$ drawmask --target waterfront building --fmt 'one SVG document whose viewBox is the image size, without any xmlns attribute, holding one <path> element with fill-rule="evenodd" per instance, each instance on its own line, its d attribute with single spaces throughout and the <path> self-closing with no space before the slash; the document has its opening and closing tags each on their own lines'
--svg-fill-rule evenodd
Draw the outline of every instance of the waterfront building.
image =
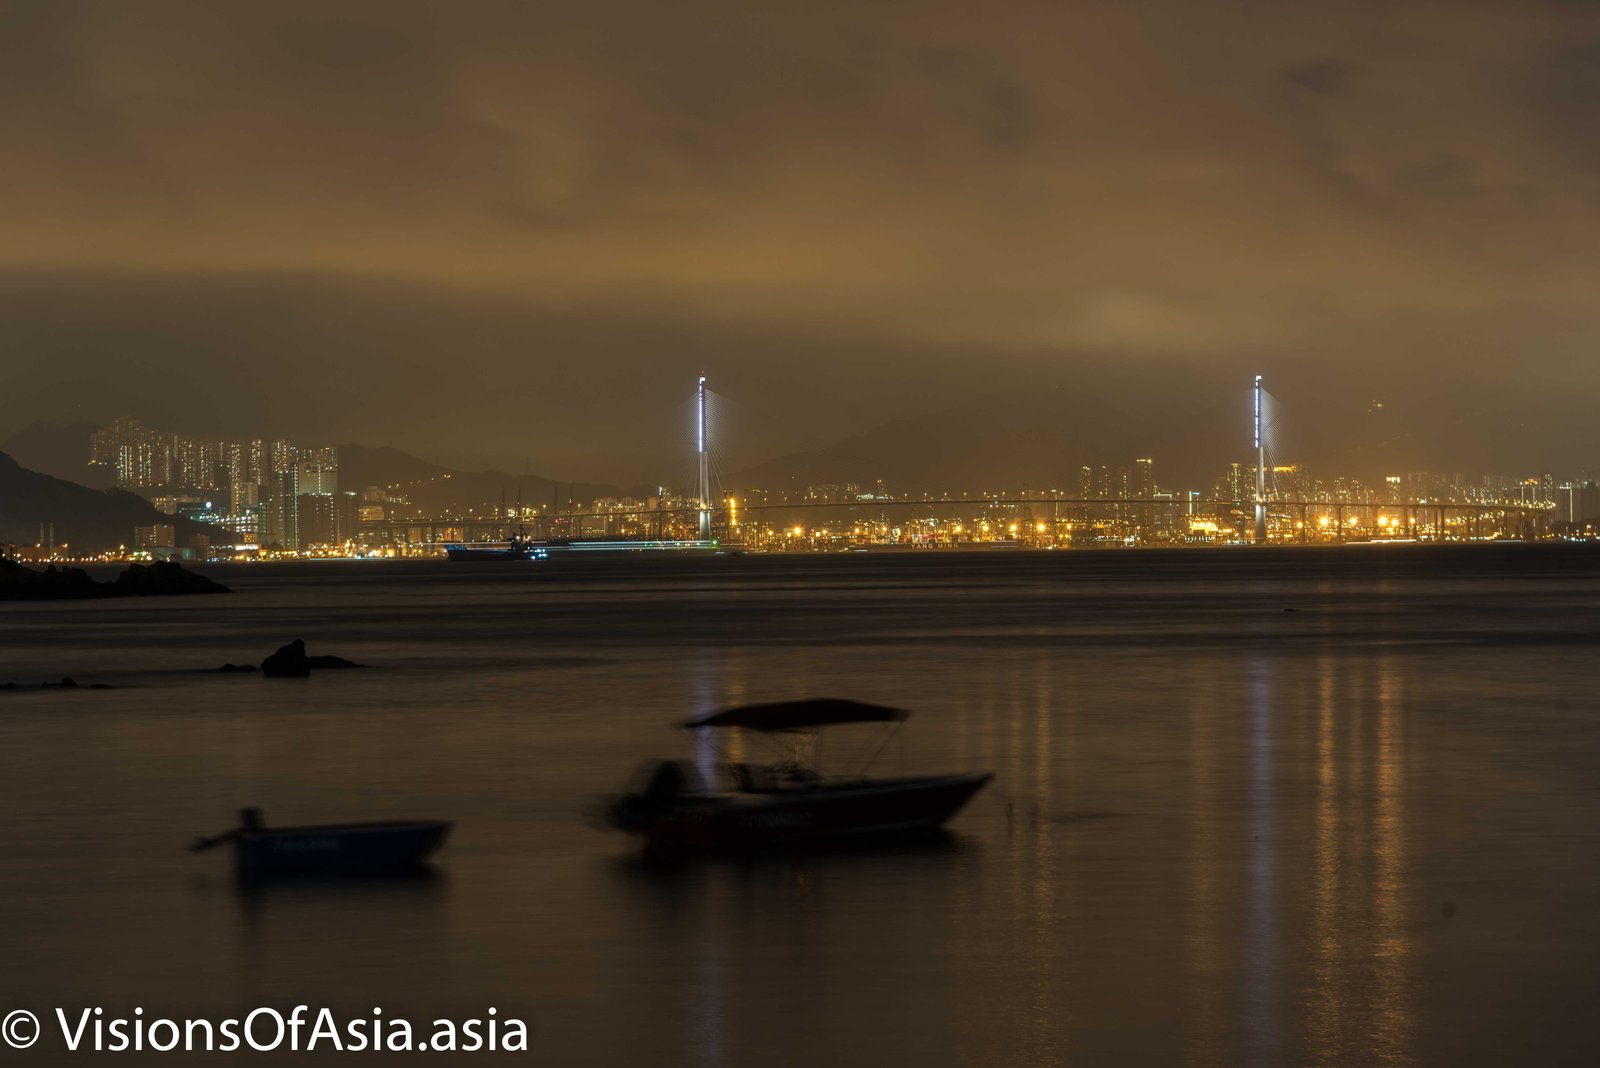
<svg viewBox="0 0 1600 1068">
<path fill-rule="evenodd" d="M 171 550 L 176 546 L 175 526 L 171 524 L 155 524 L 134 527 L 134 542 L 137 547 L 146 551 Z"/>
<path fill-rule="evenodd" d="M 265 526 L 262 532 L 262 544 L 295 552 L 300 548 L 298 470 L 292 463 L 288 468 L 273 475 L 264 507 Z"/>
<path fill-rule="evenodd" d="M 300 493 L 296 501 L 297 543 L 292 547 L 299 549 L 315 546 L 330 546 L 338 543 L 338 528 L 334 495 L 315 493 Z"/>
</svg>

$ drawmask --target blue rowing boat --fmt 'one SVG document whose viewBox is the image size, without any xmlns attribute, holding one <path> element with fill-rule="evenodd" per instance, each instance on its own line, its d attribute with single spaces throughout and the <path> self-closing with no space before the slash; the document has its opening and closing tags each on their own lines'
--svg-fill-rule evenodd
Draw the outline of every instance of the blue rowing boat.
<svg viewBox="0 0 1600 1068">
<path fill-rule="evenodd" d="M 454 825 L 447 821 L 392 821 L 272 828 L 266 827 L 259 809 L 243 809 L 240 826 L 220 835 L 198 839 L 190 848 L 197 853 L 231 841 L 239 870 L 255 873 L 283 871 L 344 870 L 415 864 L 439 850 Z"/>
</svg>

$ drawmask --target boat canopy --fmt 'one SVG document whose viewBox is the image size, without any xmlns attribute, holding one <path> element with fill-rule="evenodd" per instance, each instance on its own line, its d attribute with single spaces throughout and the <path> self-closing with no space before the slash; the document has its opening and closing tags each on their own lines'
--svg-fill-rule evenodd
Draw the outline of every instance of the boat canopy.
<svg viewBox="0 0 1600 1068">
<path fill-rule="evenodd" d="M 740 706 L 683 722 L 684 728 L 721 727 L 740 727 L 766 732 L 796 731 L 829 725 L 876 722 L 897 722 L 908 718 L 905 710 L 842 699 L 827 698 Z"/>
</svg>

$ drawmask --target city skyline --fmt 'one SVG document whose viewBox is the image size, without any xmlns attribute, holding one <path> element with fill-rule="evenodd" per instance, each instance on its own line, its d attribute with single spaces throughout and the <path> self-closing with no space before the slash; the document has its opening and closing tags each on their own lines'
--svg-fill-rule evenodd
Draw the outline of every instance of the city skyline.
<svg viewBox="0 0 1600 1068">
<path fill-rule="evenodd" d="M 96 431 L 91 439 L 89 464 L 114 470 L 116 488 L 153 492 L 228 491 L 237 485 L 264 485 L 273 477 L 294 469 L 301 483 L 310 478 L 318 485 L 314 493 L 332 493 L 334 482 L 321 483 L 321 470 L 338 471 L 338 446 L 267 438 L 202 438 L 150 428 L 127 415 Z M 1299 463 L 1267 463 L 1267 499 L 1320 500 L 1365 503 L 1437 499 L 1452 501 L 1480 500 L 1528 503 L 1553 501 L 1559 488 L 1593 481 L 1586 466 L 1560 475 L 1545 471 L 1533 476 L 1483 472 L 1400 471 L 1371 486 L 1344 473 L 1324 479 L 1309 476 Z M 1141 500 L 1177 491 L 1156 478 L 1154 457 L 1139 457 L 1126 464 L 1066 464 L 1062 469 L 1069 477 L 1040 492 L 1054 496 L 1068 492 L 1056 485 L 1072 485 L 1079 500 Z M 861 501 L 886 498 L 882 480 L 865 480 L 858 473 L 854 479 L 806 484 L 794 502 L 813 500 L 824 490 Z M 1252 500 L 1256 465 L 1234 462 L 1206 490 L 1208 500 Z M 771 494 L 788 503 L 794 487 L 723 486 L 734 492 Z M 911 487 L 916 492 L 927 495 L 930 487 Z"/>
<path fill-rule="evenodd" d="M 510 494 L 503 480 L 494 499 L 493 473 L 472 483 L 443 468 L 420 480 L 389 481 L 358 459 L 356 473 L 340 483 L 339 447 L 278 439 L 206 439 L 174 434 L 124 416 L 93 432 L 87 442 L 90 467 L 112 470 L 114 485 L 149 500 L 158 512 L 198 525 L 181 532 L 171 521 L 135 525 L 127 552 L 223 559 L 237 554 L 428 555 L 447 543 L 506 537 L 684 539 L 787 550 L 879 544 L 934 548 L 991 542 L 1042 548 L 1115 545 L 1200 545 L 1244 542 L 1325 543 L 1376 536 L 1391 540 L 1467 540 L 1591 533 L 1600 512 L 1600 491 L 1589 477 L 1403 471 L 1372 484 L 1343 474 L 1320 474 L 1268 452 L 1264 422 L 1255 419 L 1255 443 L 1268 463 L 1258 483 L 1256 464 L 1235 461 L 1206 484 L 1181 486 L 1166 479 L 1152 456 L 1121 464 L 1063 465 L 1063 478 L 1032 488 L 933 490 L 885 485 L 883 480 L 770 485 L 714 479 L 708 462 L 713 446 L 700 408 L 693 445 L 700 458 L 699 485 L 632 490 L 552 485 L 549 501 L 525 500 L 522 480 Z M 54 527 L 42 519 L 35 555 L 55 556 Z"/>
<path fill-rule="evenodd" d="M 1249 393 L 1243 391 L 1191 413 L 1179 427 L 1158 420 L 1130 418 L 1092 395 L 1080 394 L 1077 404 L 1058 409 L 998 407 L 984 413 L 994 433 L 975 435 L 971 424 L 954 431 L 955 453 L 969 452 L 987 467 L 976 481 L 1005 477 L 1005 469 L 1019 469 L 1024 481 L 1060 481 L 1063 456 L 1068 470 L 1084 459 L 1097 467 L 1146 450 L 1177 457 L 1178 481 L 1201 481 L 1220 463 L 1232 463 L 1235 450 L 1226 443 L 1242 421 L 1251 419 Z M 1504 482 L 1511 471 L 1551 473 L 1564 481 L 1589 479 L 1600 466 L 1592 440 L 1549 463 L 1530 464 L 1502 456 L 1483 463 L 1476 457 L 1445 457 L 1441 463 L 1422 463 L 1392 438 L 1374 442 L 1380 422 L 1396 419 L 1378 399 L 1367 402 L 1361 427 L 1345 427 L 1345 437 L 1329 438 L 1313 396 L 1310 405 L 1300 400 L 1287 419 L 1279 417 L 1280 399 L 1268 392 L 1265 421 L 1272 458 L 1268 465 L 1337 470 L 1341 476 L 1378 482 L 1397 472 L 1428 470 Z M 723 474 L 770 483 L 786 482 L 781 465 L 813 457 L 830 466 L 822 480 L 875 481 L 892 462 L 869 454 L 841 457 L 835 454 L 855 443 L 882 448 L 885 434 L 925 433 L 950 419 L 950 412 L 928 412 L 811 450 L 781 456 L 761 456 L 741 468 L 728 464 L 729 455 L 749 455 L 749 423 L 761 400 L 715 396 L 717 417 L 717 461 Z M 90 441 L 88 467 L 75 469 L 76 436 L 101 436 L 122 423 L 143 427 L 142 419 L 122 412 L 101 424 L 35 421 L 8 439 L 0 437 L 0 447 L 32 461 L 40 469 L 92 485 L 115 465 Z M 260 433 L 246 424 L 207 433 L 182 418 L 149 431 L 154 440 L 172 440 L 171 464 L 226 466 L 222 452 L 232 448 L 236 466 L 241 445 L 262 449 L 265 442 L 316 441 L 372 448 L 341 428 L 289 435 L 279 426 Z M 552 482 L 582 482 L 619 487 L 660 483 L 666 473 L 659 457 L 670 454 L 683 429 L 673 421 L 650 448 L 656 458 L 643 477 L 630 479 L 615 471 L 584 478 L 558 468 L 548 456 L 523 452 L 517 463 L 499 467 L 508 474 L 517 469 Z M 1027 474 L 1028 455 L 997 461 L 987 439 L 1039 424 L 1048 432 L 1051 423 L 1092 427 L 1099 440 L 1089 445 L 1035 435 L 1047 448 L 1026 450 L 1045 454 L 1048 473 L 1039 478 Z M 655 405 L 664 413 L 682 415 L 680 408 L 692 411 L 692 398 L 682 402 L 670 390 Z M 921 483 L 925 491 L 950 483 L 944 468 L 933 476 L 894 479 Z M 401 444 L 402 450 L 444 469 L 470 469 Z M 225 480 L 190 479 L 188 486 L 225 488 Z M 209 448 L 211 453 L 185 452 L 184 442 Z M 149 484 L 148 479 L 120 480 L 124 488 Z M 962 473 L 955 481 L 970 484 L 974 476 Z M 1152 439 L 1164 445 L 1152 451 Z M 609 423 L 601 431 L 618 429 Z"/>
</svg>

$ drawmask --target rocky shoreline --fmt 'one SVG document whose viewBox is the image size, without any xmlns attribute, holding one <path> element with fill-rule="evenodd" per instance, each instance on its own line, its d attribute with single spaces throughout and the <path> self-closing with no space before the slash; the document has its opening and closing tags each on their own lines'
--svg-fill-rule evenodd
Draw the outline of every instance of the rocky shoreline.
<svg viewBox="0 0 1600 1068">
<path fill-rule="evenodd" d="M 148 565 L 130 564 L 114 581 L 98 582 L 81 568 L 48 566 L 42 571 L 28 568 L 12 560 L 0 558 L 0 600 L 76 600 L 139 596 L 164 596 L 231 592 L 229 588 L 202 575 L 186 570 L 177 562 L 159 561 Z"/>
</svg>

